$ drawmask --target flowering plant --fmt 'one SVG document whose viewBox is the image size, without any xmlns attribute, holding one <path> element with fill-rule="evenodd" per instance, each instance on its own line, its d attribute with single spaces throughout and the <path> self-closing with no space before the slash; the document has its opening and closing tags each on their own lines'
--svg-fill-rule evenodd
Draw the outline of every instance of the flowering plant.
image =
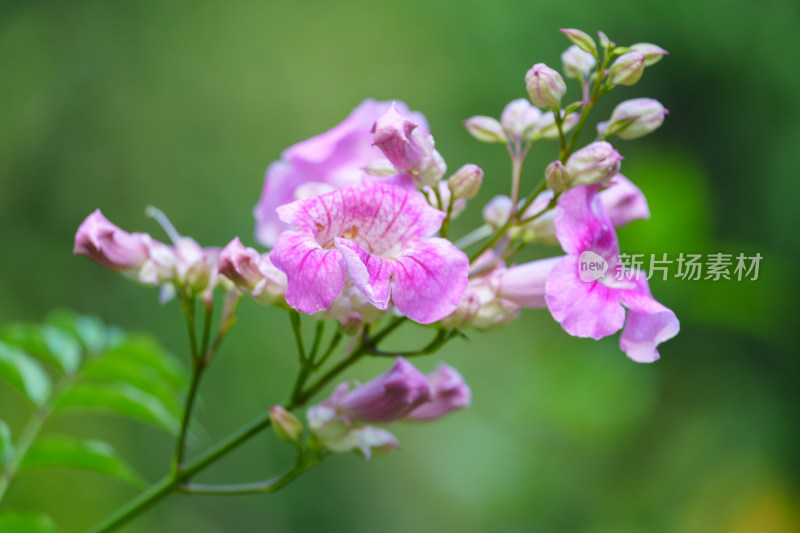
<svg viewBox="0 0 800 533">
<path fill-rule="evenodd" d="M 619 348 L 634 362 L 652 362 L 659 358 L 658 345 L 676 335 L 680 326 L 674 313 L 653 298 L 644 275 L 621 262 L 615 228 L 650 215 L 644 194 L 620 172 L 622 157 L 608 139 L 634 139 L 658 129 L 667 112 L 656 100 L 640 98 L 619 103 L 608 120 L 597 125 L 597 139 L 578 149 L 580 137 L 595 103 L 619 85 L 632 85 L 667 52 L 649 43 L 619 47 L 600 31 L 599 44 L 582 30 L 561 30 L 573 44 L 562 55 L 564 76 L 578 83 L 581 99 L 564 105 L 567 83 L 558 71 L 540 62 L 524 75 L 529 98 L 510 101 L 498 119 L 478 115 L 463 121 L 468 132 L 478 141 L 505 145 L 511 160 L 510 194 L 488 200 L 482 210 L 485 225 L 452 240 L 450 223 L 478 198 L 485 173 L 475 164 L 465 164 L 450 174 L 424 116 L 400 102 L 363 101 L 339 126 L 289 148 L 267 169 L 262 196 L 255 208 L 256 238 L 267 252 L 245 246 L 237 236 L 222 248 L 204 247 L 177 231 L 162 212 L 148 207 L 148 214 L 160 222 L 171 241 L 169 245 L 143 233 L 127 233 L 96 210 L 78 227 L 73 250 L 144 285 L 159 286 L 161 302 L 177 299 L 185 316 L 189 334 L 191 370 L 186 396 L 174 425 L 176 447 L 171 472 L 92 531 L 112 531 L 173 491 L 189 494 L 239 494 L 275 492 L 334 453 L 356 452 L 367 458 L 400 445 L 386 426 L 393 423 L 431 421 L 470 405 L 471 391 L 458 370 L 443 364 L 426 376 L 407 359 L 432 354 L 468 330 L 497 328 L 516 319 L 523 308 L 546 308 L 569 335 L 599 339 L 621 331 Z M 242 297 L 286 310 L 297 343 L 299 370 L 285 403 L 273 407 L 192 461 L 186 457 L 186 442 L 201 381 L 236 319 L 237 304 Z M 296 449 L 296 462 L 284 474 L 261 482 L 226 485 L 195 484 L 193 476 L 269 426 Z M 394 363 L 385 373 L 364 384 L 340 382 L 325 400 L 315 398 L 347 369 L 365 357 L 390 358 Z M 522 170 L 532 144 L 547 140 L 557 142 L 557 155 L 536 185 L 528 184 Z M 406 323 L 416 324 L 430 339 L 407 351 L 386 350 L 381 343 Z M 517 265 L 514 255 L 534 244 L 561 248 L 553 257 Z M 1 497 L 30 448 L 23 446 L 5 462 Z M 304 419 L 292 413 L 307 406 Z M 302 332 L 313 322 L 313 335 Z"/>
</svg>

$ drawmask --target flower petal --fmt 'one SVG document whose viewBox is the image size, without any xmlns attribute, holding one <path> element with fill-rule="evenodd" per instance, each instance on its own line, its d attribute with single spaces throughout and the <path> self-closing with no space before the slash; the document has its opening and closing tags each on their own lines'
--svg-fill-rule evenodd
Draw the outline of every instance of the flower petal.
<svg viewBox="0 0 800 533">
<path fill-rule="evenodd" d="M 657 345 L 675 336 L 680 328 L 679 322 L 674 312 L 653 299 L 644 275 L 636 276 L 637 290 L 624 290 L 618 291 L 622 304 L 628 308 L 627 319 L 620 340 L 620 348 L 634 361 L 646 363 L 655 361 L 660 357 L 657 349 Z"/>
<path fill-rule="evenodd" d="M 412 320 L 425 324 L 437 321 L 453 312 L 459 303 L 467 287 L 469 264 L 467 256 L 450 242 L 440 238 L 433 238 L 428 240 L 410 242 L 402 251 L 402 256 L 392 263 L 393 276 L 392 299 L 397 308 Z"/>
<path fill-rule="evenodd" d="M 598 195 L 600 202 L 614 227 L 620 227 L 634 220 L 641 219 L 647 219 L 651 216 L 646 198 L 640 189 L 621 174 L 617 174 L 611 181 L 608 188 L 601 191 Z"/>
<path fill-rule="evenodd" d="M 291 231 L 286 231 L 281 235 L 270 256 L 274 266 L 286 274 L 287 278 L 286 300 L 289 305 L 295 309 L 309 314 L 326 309 L 341 292 L 344 286 L 346 271 L 341 254 L 336 248 L 323 249 L 310 234 Z"/>
<path fill-rule="evenodd" d="M 335 241 L 337 248 L 341 253 L 348 273 L 355 286 L 371 304 L 382 310 L 387 308 L 391 293 L 390 274 L 390 266 L 387 261 L 380 257 L 371 255 L 362 249 L 358 244 L 351 240 L 337 237 Z"/>
<path fill-rule="evenodd" d="M 564 251 L 573 256 L 578 256 L 585 251 L 591 251 L 600 255 L 608 262 L 610 267 L 616 265 L 619 252 L 617 238 L 612 225 L 597 198 L 598 185 L 577 186 L 563 193 L 559 199 L 555 217 L 556 235 Z"/>
<path fill-rule="evenodd" d="M 578 273 L 578 258 L 569 255 L 554 267 L 546 283 L 546 303 L 553 317 L 570 335 L 598 339 L 614 333 L 623 327 L 625 312 L 619 301 L 619 296 L 616 291 L 597 281 L 585 282 L 580 279 Z"/>
<path fill-rule="evenodd" d="M 498 290 L 498 295 L 526 308 L 541 308 L 547 306 L 545 299 L 545 288 L 548 277 L 555 266 L 561 261 L 564 257 L 555 257 L 531 262 L 520 265 L 516 265 L 502 272 L 500 279 L 500 286 Z"/>
</svg>

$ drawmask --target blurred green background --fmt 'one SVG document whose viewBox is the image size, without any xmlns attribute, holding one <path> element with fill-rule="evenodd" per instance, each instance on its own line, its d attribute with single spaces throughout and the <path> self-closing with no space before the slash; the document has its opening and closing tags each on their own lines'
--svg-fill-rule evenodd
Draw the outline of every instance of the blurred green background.
<svg viewBox="0 0 800 533">
<path fill-rule="evenodd" d="M 508 161 L 501 148 L 480 144 L 465 133 L 460 121 L 474 114 L 498 115 L 507 101 L 525 96 L 523 74 L 536 61 L 560 67 L 559 55 L 569 44 L 557 28 L 603 29 L 616 43 L 654 42 L 672 54 L 646 72 L 639 85 L 615 90 L 593 117 L 604 120 L 620 99 L 648 96 L 659 99 L 671 112 L 660 131 L 637 142 L 614 141 L 625 157 L 622 171 L 648 195 L 653 217 L 619 231 L 623 250 L 630 252 L 762 253 L 759 281 L 653 281 L 653 293 L 680 316 L 682 333 L 661 347 L 661 362 L 638 366 L 618 351 L 616 336 L 599 342 L 569 338 L 545 311 L 528 311 L 512 326 L 453 343 L 419 366 L 428 371 L 441 359 L 459 368 L 473 388 L 473 408 L 433 424 L 395 427 L 403 450 L 366 462 L 354 455 L 333 458 L 277 495 L 229 498 L 171 496 L 121 531 L 134 532 L 430 531 L 499 532 L 787 532 L 800 530 L 800 413 L 797 348 L 798 183 L 800 18 L 795 0 L 634 2 L 488 2 L 476 1 L 334 2 L 92 1 L 58 2 L 0 0 L 0 241 L 5 251 L 0 268 L 0 321 L 39 320 L 53 307 L 70 307 L 132 330 L 151 330 L 173 354 L 187 353 L 179 306 L 158 306 L 156 293 L 71 254 L 73 234 L 84 217 L 97 207 L 125 230 L 160 233 L 143 209 L 151 203 L 165 210 L 179 230 L 206 245 L 225 245 L 234 235 L 254 246 L 252 208 L 259 197 L 264 169 L 289 145 L 332 127 L 364 98 L 399 99 L 427 115 L 438 147 L 452 169 L 471 161 L 486 169 L 484 190 L 455 228 L 455 236 L 477 223 L 481 204 L 508 187 Z M 297 364 L 286 315 L 245 301 L 239 320 L 204 384 L 199 412 L 204 430 L 190 448 L 194 454 L 286 396 Z M 1 509 L 45 510 L 68 532 L 81 531 L 136 494 L 134 489 L 93 474 L 59 471 L 30 474 L 13 486 Z M 152 428 L 108 418 L 75 415 L 55 420 L 50 428 L 112 441 L 149 480 L 164 474 L 172 449 L 170 439 Z M 289 447 L 266 434 L 200 476 L 205 481 L 250 481 L 278 473 L 292 461 Z M 555 154 L 555 144 L 538 143 L 525 169 L 529 188 Z M 23 401 L 0 385 L 0 415 L 18 428 L 26 413 Z M 391 364 L 369 360 L 349 374 L 365 380 Z M 396 345 L 412 347 L 417 329 L 407 327 Z M 579 98 L 573 83 L 566 99 Z"/>
</svg>

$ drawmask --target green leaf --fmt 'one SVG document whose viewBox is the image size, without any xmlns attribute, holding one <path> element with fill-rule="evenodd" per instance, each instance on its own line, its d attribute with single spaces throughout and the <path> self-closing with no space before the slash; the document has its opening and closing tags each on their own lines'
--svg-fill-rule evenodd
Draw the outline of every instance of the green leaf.
<svg viewBox="0 0 800 533">
<path fill-rule="evenodd" d="M 6 512 L 0 516 L 0 532 L 6 533 L 60 533 L 54 522 L 47 515 L 15 512 Z"/>
<path fill-rule="evenodd" d="M 79 369 L 81 358 L 81 346 L 67 331 L 51 326 L 39 326 L 32 324 L 17 323 L 7 326 L 0 335 L 0 339 L 10 344 L 14 344 L 29 354 L 33 356 L 54 364 L 68 374 L 72 375 Z"/>
<path fill-rule="evenodd" d="M 0 419 L 0 465 L 4 466 L 7 465 L 14 453 L 14 448 L 13 437 L 10 428 L 6 422 Z"/>
<path fill-rule="evenodd" d="M 48 375 L 34 359 L 16 347 L 0 340 L 0 376 L 25 395 L 33 404 L 40 406 L 46 401 L 50 393 L 50 379 Z"/>
<path fill-rule="evenodd" d="M 180 423 L 178 418 L 155 396 L 135 387 L 122 383 L 90 383 L 86 382 L 79 384 L 64 395 L 59 401 L 56 411 L 67 409 L 71 410 L 84 409 L 117 414 L 152 423 L 172 433 L 177 434 Z"/>
<path fill-rule="evenodd" d="M 49 314 L 45 322 L 70 334 L 79 341 L 86 351 L 91 354 L 96 354 L 102 351 L 109 343 L 110 337 L 103 322 L 99 318 L 92 316 L 77 315 L 71 311 L 63 310 L 58 310 Z"/>
<path fill-rule="evenodd" d="M 83 369 L 81 373 L 81 377 L 112 381 L 123 382 L 146 391 L 159 399 L 170 412 L 177 417 L 182 414 L 182 406 L 179 394 L 173 383 L 156 368 L 147 363 L 128 356 L 125 350 L 113 350 L 89 362 Z"/>
<path fill-rule="evenodd" d="M 113 448 L 105 442 L 94 440 L 80 441 L 71 437 L 59 435 L 43 437 L 36 442 L 27 452 L 20 466 L 20 472 L 36 468 L 72 468 L 91 471 L 114 477 L 137 486 L 144 486 L 143 480 L 121 459 Z"/>
<path fill-rule="evenodd" d="M 174 388 L 179 391 L 185 389 L 188 383 L 187 372 L 181 363 L 173 356 L 164 350 L 157 341 L 146 335 L 129 335 L 120 343 L 106 352 L 103 357 L 130 359 L 142 365 L 150 367 L 156 371 Z"/>
</svg>

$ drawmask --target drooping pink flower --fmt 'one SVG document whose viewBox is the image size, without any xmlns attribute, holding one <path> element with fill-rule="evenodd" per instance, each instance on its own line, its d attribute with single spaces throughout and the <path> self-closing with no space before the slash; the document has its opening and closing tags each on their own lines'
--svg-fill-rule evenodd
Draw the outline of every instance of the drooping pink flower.
<svg viewBox="0 0 800 533">
<path fill-rule="evenodd" d="M 119 271 L 128 271 L 137 269 L 143 265 L 148 258 L 148 245 L 151 240 L 150 236 L 142 233 L 130 233 L 126 232 L 107 220 L 98 208 L 85 219 L 79 227 L 76 233 L 73 253 L 85 255 L 102 266 Z"/>
<path fill-rule="evenodd" d="M 362 180 L 364 168 L 374 161 L 383 157 L 379 149 L 372 146 L 373 138 L 371 130 L 376 120 L 389 109 L 391 103 L 365 99 L 344 121 L 328 131 L 294 145 L 283 152 L 280 160 L 272 163 L 267 170 L 262 195 L 254 210 L 256 221 L 256 238 L 265 246 L 273 246 L 282 232 L 289 227 L 277 217 L 276 208 L 322 189 L 347 187 Z M 428 127 L 423 114 L 408 111 L 404 103 L 395 102 L 396 108 L 426 131 Z M 310 184 L 298 190 L 302 185 Z"/>
<path fill-rule="evenodd" d="M 405 416 L 405 420 L 426 421 L 437 419 L 455 410 L 468 407 L 471 402 L 471 391 L 459 372 L 450 366 L 442 364 L 433 372 L 426 377 L 430 387 L 430 396 L 429 401 L 425 402 Z"/>
<path fill-rule="evenodd" d="M 326 448 L 339 453 L 358 450 L 368 459 L 373 451 L 396 448 L 399 444 L 392 434 L 370 424 L 381 424 L 399 421 L 428 421 L 439 418 L 455 410 L 469 406 L 471 398 L 470 389 L 456 370 L 446 365 L 442 365 L 426 377 L 402 357 L 398 357 L 394 366 L 387 372 L 366 383 L 351 390 L 348 382 L 338 385 L 329 398 L 309 409 L 307 415 L 311 432 Z"/>
<path fill-rule="evenodd" d="M 614 333 L 624 327 L 619 346 L 630 358 L 638 362 L 652 362 L 659 358 L 657 345 L 675 336 L 679 330 L 679 322 L 673 312 L 652 298 L 646 279 L 641 272 L 626 272 L 619 262 L 619 247 L 614 229 L 597 196 L 599 185 L 578 186 L 564 193 L 559 199 L 555 217 L 556 234 L 563 249 L 568 255 L 555 265 L 545 285 L 547 307 L 553 316 L 570 335 L 598 339 Z"/>
<path fill-rule="evenodd" d="M 282 233 L 270 256 L 273 264 L 287 275 L 286 299 L 289 305 L 298 310 L 309 314 L 328 308 L 342 291 L 348 278 L 373 306 L 386 310 L 390 301 L 409 318 L 420 323 L 434 322 L 452 312 L 466 288 L 469 265 L 466 255 L 445 239 L 432 237 L 440 227 L 444 213 L 428 205 L 422 194 L 415 190 L 379 183 L 367 182 L 279 207 L 278 212 L 281 220 L 297 229 Z"/>
</svg>

